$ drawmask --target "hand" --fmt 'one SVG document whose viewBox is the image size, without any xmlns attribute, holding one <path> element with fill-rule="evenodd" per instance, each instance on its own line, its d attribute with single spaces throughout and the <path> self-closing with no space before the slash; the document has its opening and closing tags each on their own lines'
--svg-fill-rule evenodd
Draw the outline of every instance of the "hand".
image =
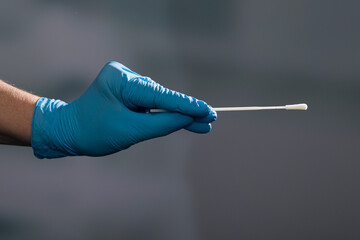
<svg viewBox="0 0 360 240">
<path fill-rule="evenodd" d="M 35 108 L 32 126 L 31 142 L 36 158 L 53 158 L 74 155 L 102 156 L 114 153 L 125 149 L 136 143 L 152 138 L 164 136 L 183 128 L 198 133 L 208 133 L 211 129 L 211 122 L 216 120 L 216 112 L 204 102 L 188 96 L 163 87 L 149 78 L 133 72 L 122 64 L 115 62 L 110 62 L 104 67 L 95 80 L 82 96 L 73 102 L 68 104 L 62 101 L 43 98 L 39 99 Z M 170 111 L 165 113 L 149 113 L 149 108 L 158 108 Z"/>
</svg>

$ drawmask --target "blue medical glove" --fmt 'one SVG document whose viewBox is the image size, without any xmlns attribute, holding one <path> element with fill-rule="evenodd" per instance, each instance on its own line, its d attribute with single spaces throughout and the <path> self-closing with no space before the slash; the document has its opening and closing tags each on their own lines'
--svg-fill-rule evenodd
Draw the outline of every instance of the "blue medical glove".
<svg viewBox="0 0 360 240">
<path fill-rule="evenodd" d="M 122 64 L 115 62 L 110 62 L 104 67 L 90 87 L 76 100 L 68 104 L 62 101 L 45 98 L 40 98 L 35 107 L 32 125 L 31 142 L 36 158 L 52 158 L 81 155 L 94 156 L 102 156 L 114 153 L 125 149 L 136 143 L 152 138 L 164 136 L 183 128 L 199 133 L 208 133 L 211 129 L 211 122 L 216 119 L 216 112 L 204 102 L 180 93 L 165 88 L 148 78 L 133 72 Z M 149 108 L 158 108 L 170 111 L 163 113 L 149 113 Z"/>
</svg>

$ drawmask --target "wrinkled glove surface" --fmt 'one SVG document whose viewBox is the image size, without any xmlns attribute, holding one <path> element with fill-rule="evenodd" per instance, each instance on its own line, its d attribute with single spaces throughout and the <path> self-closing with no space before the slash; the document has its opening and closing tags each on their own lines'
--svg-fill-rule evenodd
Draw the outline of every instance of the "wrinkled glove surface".
<svg viewBox="0 0 360 240">
<path fill-rule="evenodd" d="M 208 133 L 211 129 L 211 122 L 216 120 L 216 112 L 204 102 L 191 97 L 163 87 L 149 78 L 139 75 L 118 62 L 109 62 L 104 67 L 90 87 L 76 100 L 68 104 L 63 101 L 45 98 L 40 98 L 35 107 L 32 125 L 31 142 L 35 157 L 42 158 L 52 158 L 83 155 L 92 156 L 103 156 L 123 150 L 135 144 L 148 139 L 164 136 L 183 128 L 196 133 Z M 158 108 L 167 110 L 170 112 L 158 113 L 149 113 L 150 108 Z"/>
</svg>

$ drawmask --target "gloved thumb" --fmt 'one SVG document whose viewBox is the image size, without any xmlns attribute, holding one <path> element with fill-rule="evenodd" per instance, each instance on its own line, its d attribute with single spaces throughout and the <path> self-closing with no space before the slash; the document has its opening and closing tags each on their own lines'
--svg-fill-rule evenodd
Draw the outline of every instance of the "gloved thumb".
<svg viewBox="0 0 360 240">
<path fill-rule="evenodd" d="M 190 117 L 190 116 L 175 112 L 168 112 L 164 113 L 134 113 L 138 115 L 135 119 L 140 121 L 138 126 L 140 131 L 143 133 L 143 140 L 146 140 L 152 138 L 164 136 L 179 130 L 187 126 L 193 122 L 194 118 Z"/>
</svg>

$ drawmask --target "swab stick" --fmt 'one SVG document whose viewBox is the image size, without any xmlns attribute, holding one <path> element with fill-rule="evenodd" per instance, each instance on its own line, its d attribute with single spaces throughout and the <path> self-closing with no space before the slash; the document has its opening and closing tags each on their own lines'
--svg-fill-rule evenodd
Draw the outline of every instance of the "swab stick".
<svg viewBox="0 0 360 240">
<path fill-rule="evenodd" d="M 245 111 L 264 110 L 287 110 L 307 110 L 307 104 L 291 104 L 293 105 L 277 106 L 262 106 L 244 107 L 224 107 L 214 108 L 215 111 Z"/>
<path fill-rule="evenodd" d="M 303 103 L 301 104 L 296 104 L 280 106 L 261 106 L 241 107 L 223 107 L 213 108 L 214 110 L 218 112 L 223 111 L 246 111 L 265 110 L 307 110 L 308 107 L 307 104 Z M 160 109 L 151 109 L 150 112 L 152 113 L 167 112 L 166 110 Z"/>
</svg>

